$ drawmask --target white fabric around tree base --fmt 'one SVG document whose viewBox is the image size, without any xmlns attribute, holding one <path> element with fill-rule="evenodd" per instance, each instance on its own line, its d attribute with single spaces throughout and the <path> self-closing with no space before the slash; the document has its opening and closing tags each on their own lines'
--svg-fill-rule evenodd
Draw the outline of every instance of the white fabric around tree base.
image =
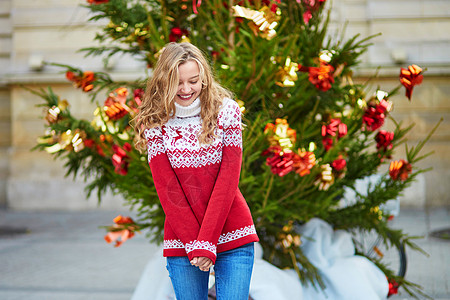
<svg viewBox="0 0 450 300">
<path fill-rule="evenodd" d="M 301 227 L 302 245 L 302 250 L 311 263 L 316 266 L 326 286 L 325 290 L 313 287 L 310 283 L 303 286 L 294 270 L 282 270 L 262 259 L 262 249 L 259 244 L 255 244 L 255 261 L 250 290 L 250 295 L 256 300 L 356 300 L 373 300 L 386 299 L 388 292 L 388 282 L 383 272 L 370 261 L 364 257 L 355 255 L 353 242 L 349 233 L 340 230 L 334 231 L 330 225 L 321 219 L 313 219 Z M 169 276 L 165 267 L 166 263 L 160 252 L 149 261 L 133 294 L 132 300 L 162 300 L 175 299 Z"/>
</svg>

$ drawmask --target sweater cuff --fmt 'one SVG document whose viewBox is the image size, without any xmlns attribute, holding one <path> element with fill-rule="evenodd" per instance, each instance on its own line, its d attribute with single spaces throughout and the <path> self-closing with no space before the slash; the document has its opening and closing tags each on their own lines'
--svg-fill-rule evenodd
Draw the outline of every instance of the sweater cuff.
<svg viewBox="0 0 450 300">
<path fill-rule="evenodd" d="M 188 256 L 189 260 L 191 260 L 195 257 L 207 257 L 212 260 L 213 264 L 215 264 L 216 256 L 216 245 L 211 243 L 207 241 L 194 241 L 191 243 L 187 243 L 185 246 L 186 252 Z"/>
</svg>

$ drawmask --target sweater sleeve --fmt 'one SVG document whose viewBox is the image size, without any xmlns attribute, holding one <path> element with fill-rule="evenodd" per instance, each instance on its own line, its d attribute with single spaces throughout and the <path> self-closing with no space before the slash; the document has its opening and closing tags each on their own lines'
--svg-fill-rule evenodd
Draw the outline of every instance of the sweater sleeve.
<svg viewBox="0 0 450 300">
<path fill-rule="evenodd" d="M 200 224 L 193 212 L 189 204 L 179 181 L 169 161 L 164 147 L 161 128 L 156 127 L 146 130 L 145 134 L 147 141 L 148 161 L 158 196 L 166 216 L 166 220 L 176 235 L 181 240 L 186 250 L 186 245 L 192 244 L 196 239 L 200 228 Z M 179 222 L 181 217 L 184 222 Z"/>
<path fill-rule="evenodd" d="M 197 239 L 188 251 L 188 255 L 190 259 L 201 256 L 209 257 L 215 264 L 217 243 L 230 210 L 232 204 L 238 190 L 239 179 L 240 175 L 242 158 L 242 135 L 241 112 L 237 103 L 227 98 L 228 102 L 224 103 L 224 107 L 219 115 L 219 128 L 223 127 L 223 140 L 222 159 L 220 167 L 215 183 L 200 229 Z"/>
</svg>

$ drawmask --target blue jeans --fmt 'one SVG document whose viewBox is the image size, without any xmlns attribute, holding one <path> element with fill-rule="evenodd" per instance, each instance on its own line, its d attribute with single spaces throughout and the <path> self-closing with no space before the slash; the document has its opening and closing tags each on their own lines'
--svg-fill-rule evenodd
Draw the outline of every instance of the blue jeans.
<svg viewBox="0 0 450 300">
<path fill-rule="evenodd" d="M 250 243 L 225 252 L 218 253 L 214 267 L 215 277 L 216 294 L 217 300 L 248 300 L 250 283 L 254 260 L 254 244 Z M 197 267 L 191 265 L 188 257 L 167 257 L 167 267 L 177 300 L 208 300 L 208 290 L 209 272 L 202 271 Z"/>
</svg>

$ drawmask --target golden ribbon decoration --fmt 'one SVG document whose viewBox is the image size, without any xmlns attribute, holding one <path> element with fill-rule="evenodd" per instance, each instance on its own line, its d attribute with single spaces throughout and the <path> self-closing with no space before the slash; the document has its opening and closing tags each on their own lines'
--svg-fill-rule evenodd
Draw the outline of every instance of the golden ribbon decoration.
<svg viewBox="0 0 450 300">
<path fill-rule="evenodd" d="M 288 56 L 286 59 L 285 64 L 282 68 L 281 66 L 279 70 L 276 74 L 277 80 L 276 84 L 279 86 L 284 87 L 293 87 L 298 78 L 297 72 L 298 68 L 298 64 L 294 62 L 292 62 L 290 57 Z"/>
<path fill-rule="evenodd" d="M 265 38 L 268 40 L 272 39 L 276 34 L 275 28 L 278 24 L 278 20 L 281 18 L 277 14 L 270 10 L 270 8 L 266 6 L 262 7 L 259 11 L 254 10 L 237 5 L 232 7 L 234 13 L 233 16 L 238 17 L 244 18 L 253 21 L 248 24 L 256 36 L 259 29 L 261 37 Z"/>
</svg>

